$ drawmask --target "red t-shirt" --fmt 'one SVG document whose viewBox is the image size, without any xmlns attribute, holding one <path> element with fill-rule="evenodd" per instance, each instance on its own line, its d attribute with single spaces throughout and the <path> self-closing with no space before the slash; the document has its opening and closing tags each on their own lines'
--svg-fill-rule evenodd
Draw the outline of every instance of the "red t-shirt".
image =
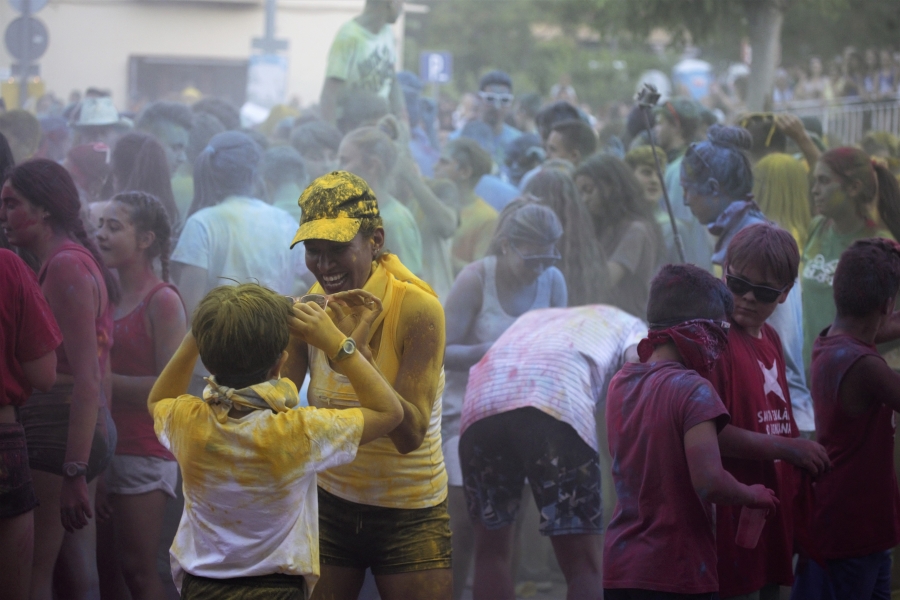
<svg viewBox="0 0 900 600">
<path fill-rule="evenodd" d="M 838 393 L 844 376 L 861 357 L 879 356 L 876 348 L 847 335 L 819 336 L 814 342 L 811 365 L 811 389 L 815 412 L 818 441 L 825 447 L 832 462 L 832 470 L 820 477 L 815 485 L 816 499 L 813 520 L 813 535 L 819 552 L 824 559 L 841 559 L 859 557 L 889 549 L 900 543 L 900 493 L 895 473 L 893 456 L 895 429 L 895 414 L 887 405 L 873 403 L 868 412 L 852 416 L 841 407 Z"/>
<path fill-rule="evenodd" d="M 713 506 L 699 497 L 693 487 L 684 448 L 684 433 L 702 422 L 714 420 L 719 430 L 728 423 L 728 414 L 711 384 L 695 372 L 676 362 L 663 361 L 650 364 L 627 363 L 611 380 L 607 398 L 606 416 L 617 504 L 605 538 L 603 573 L 604 587 L 614 589 L 632 588 L 682 594 L 712 593 L 718 590 Z"/>
<path fill-rule="evenodd" d="M 723 466 L 740 482 L 746 485 L 761 484 L 775 491 L 781 503 L 774 516 L 768 517 L 756 549 L 747 549 L 736 546 L 735 541 L 742 506 L 717 506 L 717 527 L 719 592 L 723 598 L 751 593 L 769 584 L 793 585 L 792 561 L 794 534 L 793 506 L 799 485 L 799 473 L 793 465 L 782 461 L 747 460 L 722 457 Z M 727 351 L 718 362 L 710 378 L 731 416 L 730 425 L 759 433 L 787 437 L 799 437 L 799 431 L 794 421 L 786 377 L 782 346 L 779 336 L 771 326 L 763 325 L 760 338 L 753 337 L 737 324 L 732 323 Z"/>
<path fill-rule="evenodd" d="M 114 374 L 129 376 L 155 376 L 154 341 L 147 329 L 146 322 L 146 311 L 153 296 L 160 290 L 167 287 L 177 292 L 175 287 L 166 283 L 160 283 L 151 290 L 133 311 L 119 319 L 115 320 L 113 334 L 114 344 L 110 352 L 111 369 Z M 124 455 L 151 456 L 169 460 L 175 460 L 174 456 L 162 446 L 155 434 L 153 420 L 148 411 L 145 403 L 139 405 L 129 404 L 119 401 L 114 396 L 111 413 L 116 425 L 118 439 L 115 454 Z"/>
<path fill-rule="evenodd" d="M 51 310 L 41 290 L 34 272 L 16 255 L 8 250 L 0 249 L 0 348 L 0 406 L 21 406 L 31 394 L 32 388 L 21 367 L 21 363 L 33 361 L 46 355 L 56 349 L 62 343 L 62 336 Z"/>
</svg>

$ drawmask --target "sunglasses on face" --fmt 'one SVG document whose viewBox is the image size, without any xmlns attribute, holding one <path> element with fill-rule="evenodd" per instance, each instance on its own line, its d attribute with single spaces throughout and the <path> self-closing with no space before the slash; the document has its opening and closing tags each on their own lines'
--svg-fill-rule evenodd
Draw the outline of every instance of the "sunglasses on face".
<svg viewBox="0 0 900 600">
<path fill-rule="evenodd" d="M 519 249 L 515 245 L 511 245 L 512 249 L 523 262 L 526 268 L 533 270 L 544 270 L 557 264 L 561 258 L 561 256 L 554 246 L 552 254 L 542 255 L 523 255 Z"/>
<path fill-rule="evenodd" d="M 479 92 L 479 96 L 481 100 L 497 107 L 502 107 L 509 106 L 512 102 L 514 98 L 513 94 L 507 93 Z"/>
<path fill-rule="evenodd" d="M 786 288 L 778 289 L 772 288 L 767 286 L 755 285 L 737 276 L 728 274 L 726 277 L 726 284 L 729 290 L 736 295 L 741 296 L 752 290 L 753 294 L 757 301 L 766 304 L 775 303 Z"/>
</svg>

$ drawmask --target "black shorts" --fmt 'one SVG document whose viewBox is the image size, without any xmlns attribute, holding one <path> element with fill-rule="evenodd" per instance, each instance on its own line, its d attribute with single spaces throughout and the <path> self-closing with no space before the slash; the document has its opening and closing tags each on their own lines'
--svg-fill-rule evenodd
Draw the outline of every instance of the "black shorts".
<svg viewBox="0 0 900 600">
<path fill-rule="evenodd" d="M 11 518 L 30 511 L 38 505 L 32 482 L 24 430 L 19 423 L 1 423 L 0 428 L 0 518 Z"/>
<path fill-rule="evenodd" d="M 470 518 L 491 530 L 513 525 L 520 504 L 522 488 L 527 477 L 540 515 L 540 531 L 542 535 L 602 534 L 602 511 L 599 456 L 577 433 L 571 426 L 535 408 L 527 407 L 491 416 L 475 422 L 461 436 L 459 450 L 465 494 Z"/>
<path fill-rule="evenodd" d="M 449 569 L 451 565 L 451 537 L 446 499 L 436 506 L 418 509 L 403 509 L 379 507 L 351 502 L 318 488 L 319 520 L 319 549 L 321 565 L 366 569 L 370 568 L 374 575 L 386 575 L 434 569 Z"/>
<path fill-rule="evenodd" d="M 27 442 L 29 464 L 32 469 L 63 476 L 62 467 L 65 461 L 68 438 L 70 405 L 66 403 L 53 404 L 49 403 L 39 403 L 32 405 L 27 404 L 18 408 L 18 418 L 24 429 Z M 107 468 L 114 454 L 116 441 L 116 430 L 109 411 L 105 408 L 99 408 L 98 421 L 90 453 L 86 478 L 89 483 Z"/>
</svg>

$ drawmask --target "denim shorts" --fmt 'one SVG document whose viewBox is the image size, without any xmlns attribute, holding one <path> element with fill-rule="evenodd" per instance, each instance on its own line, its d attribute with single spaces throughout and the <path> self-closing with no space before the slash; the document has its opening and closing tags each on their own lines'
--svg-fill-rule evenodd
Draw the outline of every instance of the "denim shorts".
<svg viewBox="0 0 900 600">
<path fill-rule="evenodd" d="M 464 488 L 470 518 L 491 531 L 514 524 L 520 503 L 522 490 L 527 477 L 540 515 L 539 533 L 548 536 L 574 534 L 601 534 L 603 530 L 599 456 L 577 433 L 571 426 L 533 407 L 525 407 L 490 416 L 473 423 L 461 436 L 459 446 Z"/>
<path fill-rule="evenodd" d="M 68 440 L 70 405 L 66 403 L 28 403 L 18 408 L 18 418 L 24 429 L 27 442 L 29 464 L 32 469 L 63 476 L 62 466 L 65 462 L 66 451 Z M 89 483 L 106 469 L 114 455 L 116 440 L 116 429 L 110 414 L 106 407 L 100 407 L 98 414 L 98 419 L 89 458 L 86 478 Z"/>
<path fill-rule="evenodd" d="M 386 575 L 434 569 L 447 569 L 451 567 L 451 537 L 446 499 L 436 506 L 417 509 L 387 508 L 361 504 L 345 500 L 318 488 L 319 520 L 320 525 L 319 540 L 320 563 L 324 565 L 364 569 L 369 567 L 374 575 Z"/>
<path fill-rule="evenodd" d="M 1 423 L 0 428 L 0 518 L 11 518 L 27 512 L 35 508 L 38 504 L 32 483 L 31 473 L 29 465 L 25 434 L 22 426 L 17 423 Z"/>
</svg>

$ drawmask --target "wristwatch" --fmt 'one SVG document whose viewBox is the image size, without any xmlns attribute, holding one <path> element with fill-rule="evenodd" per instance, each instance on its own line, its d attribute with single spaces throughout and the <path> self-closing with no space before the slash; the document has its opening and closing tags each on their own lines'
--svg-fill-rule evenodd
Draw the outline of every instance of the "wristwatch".
<svg viewBox="0 0 900 600">
<path fill-rule="evenodd" d="M 356 344 L 354 340 L 348 337 L 342 342 L 338 352 L 332 359 L 333 362 L 339 362 L 347 358 L 356 352 Z"/>
<path fill-rule="evenodd" d="M 62 465 L 63 475 L 68 478 L 75 478 L 81 476 L 85 476 L 87 472 L 87 464 L 82 462 L 67 462 Z"/>
</svg>

